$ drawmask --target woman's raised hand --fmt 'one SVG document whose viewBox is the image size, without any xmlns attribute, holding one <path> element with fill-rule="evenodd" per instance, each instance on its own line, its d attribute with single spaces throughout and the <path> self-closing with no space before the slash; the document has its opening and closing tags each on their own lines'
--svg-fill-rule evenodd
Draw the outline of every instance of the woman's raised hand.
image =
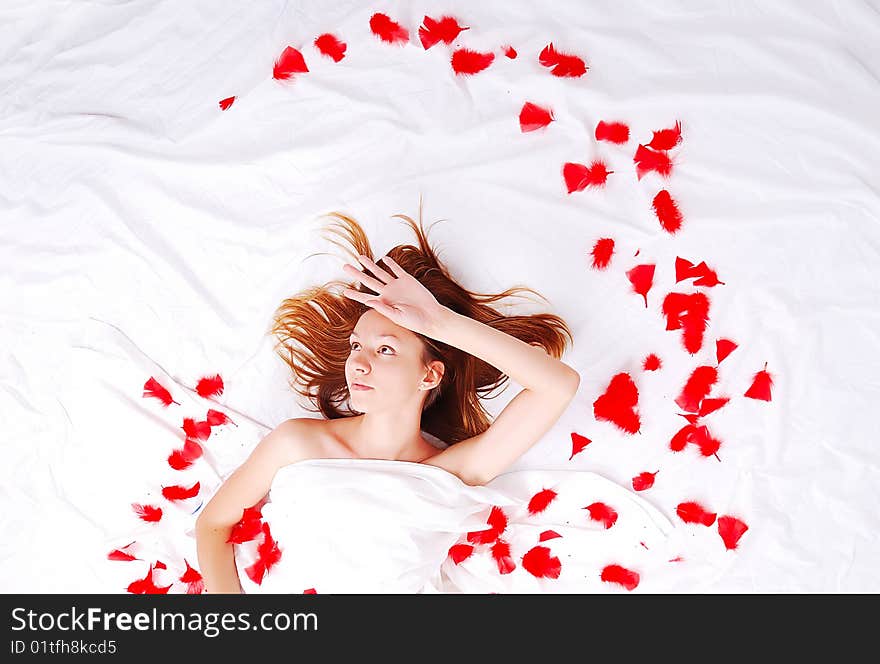
<svg viewBox="0 0 880 664">
<path fill-rule="evenodd" d="M 359 269 L 347 263 L 342 267 L 361 283 L 379 295 L 372 295 L 348 288 L 343 289 L 343 295 L 369 306 L 396 324 L 426 336 L 432 336 L 441 318 L 448 310 L 436 300 L 432 293 L 388 256 L 384 256 L 381 260 L 392 270 L 393 276 L 366 256 L 360 255 L 358 260 L 377 277 L 371 277 Z"/>
</svg>

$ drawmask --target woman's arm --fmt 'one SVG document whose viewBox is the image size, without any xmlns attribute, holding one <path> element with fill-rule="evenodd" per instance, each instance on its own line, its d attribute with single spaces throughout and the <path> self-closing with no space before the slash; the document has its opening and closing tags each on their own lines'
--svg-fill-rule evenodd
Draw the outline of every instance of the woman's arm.
<svg viewBox="0 0 880 664">
<path fill-rule="evenodd" d="M 269 491 L 276 472 L 279 468 L 309 456 L 307 452 L 311 441 L 307 435 L 307 422 L 302 419 L 291 419 L 282 423 L 259 442 L 246 461 L 227 478 L 202 511 L 196 521 L 197 557 L 207 593 L 243 593 L 234 557 L 234 544 L 227 541 L 234 525 L 240 520 L 245 509 L 254 505 L 264 498 Z"/>
</svg>

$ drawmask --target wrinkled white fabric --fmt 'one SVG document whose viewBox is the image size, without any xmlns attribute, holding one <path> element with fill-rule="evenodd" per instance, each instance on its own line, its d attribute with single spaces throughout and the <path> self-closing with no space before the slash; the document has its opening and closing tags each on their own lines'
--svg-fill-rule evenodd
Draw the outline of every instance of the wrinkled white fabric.
<svg viewBox="0 0 880 664">
<path fill-rule="evenodd" d="M 262 513 L 283 555 L 257 585 L 243 571 L 255 561 L 256 542 L 237 546 L 236 560 L 245 593 L 300 593 L 313 588 L 318 593 L 375 593 L 597 592 L 616 589 L 599 579 L 603 566 L 616 563 L 640 573 L 639 589 L 652 588 L 651 570 L 669 567 L 669 535 L 675 530 L 671 521 L 640 496 L 594 473 L 585 471 L 525 470 L 505 473 L 484 486 L 470 486 L 440 467 L 419 463 L 376 459 L 312 459 L 291 464 L 278 471 Z M 500 538 L 509 543 L 511 557 L 517 567 L 502 575 L 488 544 L 478 544 L 470 557 L 457 564 L 448 554 L 451 545 L 468 542 L 466 533 L 488 529 L 487 519 L 494 505 L 501 508 L 509 521 Z M 524 568 L 521 556 L 538 544 L 548 547 L 561 563 L 559 578 L 538 578 Z M 586 506 L 596 502 L 604 502 L 619 514 L 611 528 L 590 519 Z M 558 493 L 543 513 L 529 514 L 527 507 L 532 496 L 546 487 Z M 539 542 L 540 534 L 549 529 L 562 536 Z"/>
</svg>

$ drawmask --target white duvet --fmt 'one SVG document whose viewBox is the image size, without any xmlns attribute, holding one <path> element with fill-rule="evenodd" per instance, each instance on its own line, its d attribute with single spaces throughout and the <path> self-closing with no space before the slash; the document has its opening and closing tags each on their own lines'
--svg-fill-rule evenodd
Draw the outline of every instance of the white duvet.
<svg viewBox="0 0 880 664">
<path fill-rule="evenodd" d="M 236 545 L 236 560 L 244 592 L 285 593 L 469 593 L 635 591 L 667 591 L 688 561 L 682 559 L 682 543 L 672 522 L 642 497 L 590 471 L 527 470 L 505 473 L 484 486 L 470 486 L 440 467 L 412 462 L 372 459 L 309 459 L 279 469 L 261 516 L 282 555 L 256 583 L 245 571 L 257 561 L 260 539 Z M 587 505 L 605 504 L 617 515 L 613 522 L 591 519 Z M 629 583 L 601 579 L 608 565 L 624 570 Z M 528 511 L 532 497 L 546 490 L 544 505 L 534 503 L 535 513 Z M 472 546 L 469 557 L 456 559 L 449 551 L 454 545 L 466 554 Z M 493 509 L 504 517 L 489 526 Z"/>
</svg>

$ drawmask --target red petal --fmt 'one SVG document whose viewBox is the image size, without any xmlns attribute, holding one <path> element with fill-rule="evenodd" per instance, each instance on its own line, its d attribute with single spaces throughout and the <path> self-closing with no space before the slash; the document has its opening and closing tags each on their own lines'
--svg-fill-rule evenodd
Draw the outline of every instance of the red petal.
<svg viewBox="0 0 880 664">
<path fill-rule="evenodd" d="M 561 571 L 561 564 L 559 558 L 551 555 L 550 549 L 545 546 L 535 546 L 526 553 L 522 558 L 522 567 L 534 576 L 540 578 L 558 578 Z"/>
<path fill-rule="evenodd" d="M 744 533 L 748 530 L 748 526 L 738 518 L 727 515 L 718 518 L 718 531 L 724 542 L 725 546 L 728 550 L 737 548 L 737 543 Z"/>
<path fill-rule="evenodd" d="M 209 377 L 204 377 L 199 380 L 196 386 L 196 390 L 199 395 L 206 398 L 217 396 L 223 393 L 224 387 L 223 380 L 219 374 Z"/>
<path fill-rule="evenodd" d="M 322 54 L 331 58 L 336 62 L 341 61 L 344 57 L 347 45 L 339 40 L 332 33 L 325 33 L 314 39 L 314 45 Z"/>
<path fill-rule="evenodd" d="M 275 62 L 273 70 L 273 78 L 280 80 L 290 79 L 293 74 L 307 72 L 309 71 L 303 57 L 302 53 L 298 50 L 288 45 L 279 57 Z M 210 396 L 202 393 L 197 389 L 202 396 Z M 221 382 L 221 392 L 222 390 L 222 380 Z"/>
<path fill-rule="evenodd" d="M 601 502 L 596 502 L 584 508 L 585 509 L 589 510 L 591 520 L 603 522 L 605 529 L 611 528 L 616 522 L 618 518 L 617 512 L 612 508 L 606 504 Z"/>
<path fill-rule="evenodd" d="M 699 523 L 705 526 L 710 526 L 715 522 L 716 514 L 706 510 L 698 502 L 691 501 L 678 504 L 676 511 L 678 516 L 686 523 Z"/>
<path fill-rule="evenodd" d="M 453 52 L 451 60 L 452 67 L 455 73 L 461 75 L 471 75 L 484 70 L 489 67 L 494 60 L 494 54 L 490 52 L 482 53 L 465 48 L 461 48 Z"/>
<path fill-rule="evenodd" d="M 600 120 L 595 129 L 595 139 L 605 141 L 617 144 L 621 144 L 626 143 L 629 139 L 629 128 L 626 124 L 619 122 L 615 122 L 607 123 Z"/>
<path fill-rule="evenodd" d="M 530 516 L 544 511 L 557 495 L 557 492 L 551 489 L 545 489 L 535 494 L 530 500 L 527 507 Z"/>
<path fill-rule="evenodd" d="M 526 102 L 521 109 L 519 117 L 520 126 L 523 133 L 533 131 L 545 127 L 554 119 L 552 110 L 536 105 L 531 102 Z"/>
<path fill-rule="evenodd" d="M 601 580 L 607 582 L 616 583 L 624 586 L 627 590 L 631 591 L 639 585 L 640 578 L 638 573 L 616 564 L 605 566 L 601 573 Z"/>
<path fill-rule="evenodd" d="M 409 34 L 408 30 L 398 23 L 392 20 L 385 13 L 374 13 L 370 19 L 369 23 L 371 31 L 382 40 L 390 44 L 401 43 L 405 43 L 409 41 Z"/>
<path fill-rule="evenodd" d="M 155 378 L 151 377 L 145 383 L 143 387 L 143 397 L 151 397 L 159 399 L 162 403 L 166 407 L 172 403 L 179 405 L 179 403 L 173 400 L 168 390 L 161 385 Z"/>
</svg>

